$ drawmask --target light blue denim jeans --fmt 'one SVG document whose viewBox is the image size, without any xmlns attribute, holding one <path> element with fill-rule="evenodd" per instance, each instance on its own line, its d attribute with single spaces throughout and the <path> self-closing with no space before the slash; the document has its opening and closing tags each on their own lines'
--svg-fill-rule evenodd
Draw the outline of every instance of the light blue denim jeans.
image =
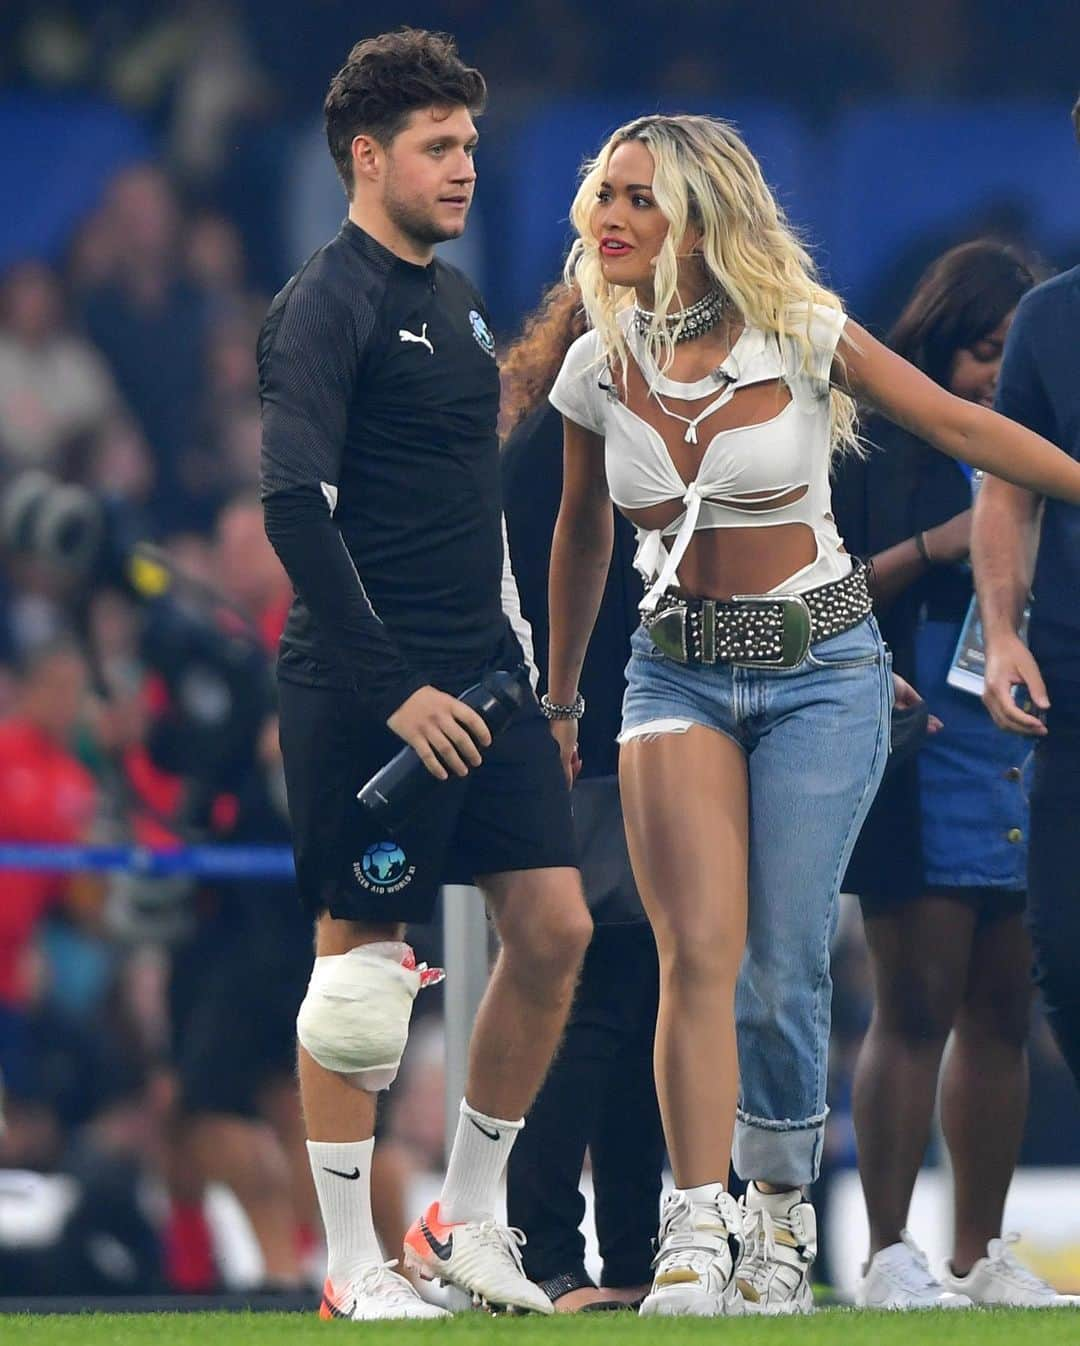
<svg viewBox="0 0 1080 1346">
<path fill-rule="evenodd" d="M 823 1146 L 831 1008 L 830 944 L 835 928 L 839 887 L 859 831 L 885 770 L 893 697 L 890 660 L 873 617 L 848 631 L 813 645 L 799 666 L 789 669 L 683 665 L 658 652 L 642 627 L 632 637 L 621 734 L 660 720 L 683 720 L 713 728 L 735 741 L 746 753 L 750 788 L 748 920 L 747 946 L 735 994 L 741 1083 L 732 1158 L 738 1175 L 793 1187 L 813 1181 L 818 1176 Z"/>
</svg>

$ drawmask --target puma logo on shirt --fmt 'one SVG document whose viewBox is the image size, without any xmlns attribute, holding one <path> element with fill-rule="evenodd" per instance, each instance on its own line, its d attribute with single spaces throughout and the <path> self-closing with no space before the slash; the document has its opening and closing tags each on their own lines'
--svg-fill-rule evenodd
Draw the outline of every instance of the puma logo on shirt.
<svg viewBox="0 0 1080 1346">
<path fill-rule="evenodd" d="M 427 325 L 426 321 L 422 326 L 420 335 L 411 332 L 406 329 L 399 329 L 399 338 L 403 343 L 410 342 L 425 345 L 432 355 L 434 354 L 434 348 L 427 336 Z"/>
</svg>

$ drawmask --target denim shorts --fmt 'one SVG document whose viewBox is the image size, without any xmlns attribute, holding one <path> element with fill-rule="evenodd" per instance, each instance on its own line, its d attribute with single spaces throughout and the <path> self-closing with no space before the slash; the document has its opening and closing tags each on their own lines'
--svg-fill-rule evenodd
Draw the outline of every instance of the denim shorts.
<svg viewBox="0 0 1080 1346">
<path fill-rule="evenodd" d="M 835 926 L 840 882 L 885 767 L 892 702 L 891 660 L 872 616 L 851 629 L 813 645 L 799 664 L 790 669 L 684 665 L 659 652 L 641 627 L 632 637 L 623 710 L 622 742 L 644 728 L 673 731 L 700 724 L 725 735 L 745 751 L 750 788 L 747 946 L 735 995 L 741 1081 L 733 1160 L 741 1177 L 797 1186 L 817 1177 L 823 1144 L 831 1004 L 829 948 Z"/>
<path fill-rule="evenodd" d="M 685 720 L 723 732 L 750 752 L 755 741 L 755 731 L 772 712 L 782 712 L 805 699 L 817 700 L 815 691 L 829 674 L 841 674 L 844 687 L 867 685 L 869 669 L 869 682 L 884 688 L 881 665 L 892 660 L 883 644 L 875 619 L 871 616 L 848 631 L 812 645 L 801 663 L 790 669 L 734 666 L 730 664 L 702 666 L 679 663 L 657 649 L 643 626 L 638 627 L 631 637 L 631 658 L 626 667 L 627 688 L 623 702 L 620 741 L 625 741 L 644 725 L 655 720 Z M 890 713 L 892 702 L 891 682 L 888 688 Z"/>
</svg>

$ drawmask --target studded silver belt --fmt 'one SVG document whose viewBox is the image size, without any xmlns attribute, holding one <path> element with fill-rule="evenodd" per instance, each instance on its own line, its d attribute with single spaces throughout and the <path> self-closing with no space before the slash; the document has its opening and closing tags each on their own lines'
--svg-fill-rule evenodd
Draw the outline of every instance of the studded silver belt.
<svg viewBox="0 0 1080 1346">
<path fill-rule="evenodd" d="M 655 647 L 666 656 L 687 664 L 727 663 L 742 666 L 789 668 L 800 664 L 810 646 L 854 627 L 871 613 L 866 568 L 857 561 L 850 575 L 800 594 L 738 595 L 727 601 L 663 595 L 655 611 L 642 620 Z"/>
</svg>

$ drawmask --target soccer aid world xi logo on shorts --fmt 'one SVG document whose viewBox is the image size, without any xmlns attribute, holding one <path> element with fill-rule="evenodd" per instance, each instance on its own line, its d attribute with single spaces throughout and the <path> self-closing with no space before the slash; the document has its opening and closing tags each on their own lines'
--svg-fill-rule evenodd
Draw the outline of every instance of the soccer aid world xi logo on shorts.
<svg viewBox="0 0 1080 1346">
<path fill-rule="evenodd" d="M 366 849 L 361 859 L 353 864 L 353 872 L 359 884 L 367 890 L 384 894 L 393 894 L 405 888 L 415 875 L 415 866 L 409 864 L 406 855 L 396 841 L 388 840 L 375 843 Z"/>
</svg>

